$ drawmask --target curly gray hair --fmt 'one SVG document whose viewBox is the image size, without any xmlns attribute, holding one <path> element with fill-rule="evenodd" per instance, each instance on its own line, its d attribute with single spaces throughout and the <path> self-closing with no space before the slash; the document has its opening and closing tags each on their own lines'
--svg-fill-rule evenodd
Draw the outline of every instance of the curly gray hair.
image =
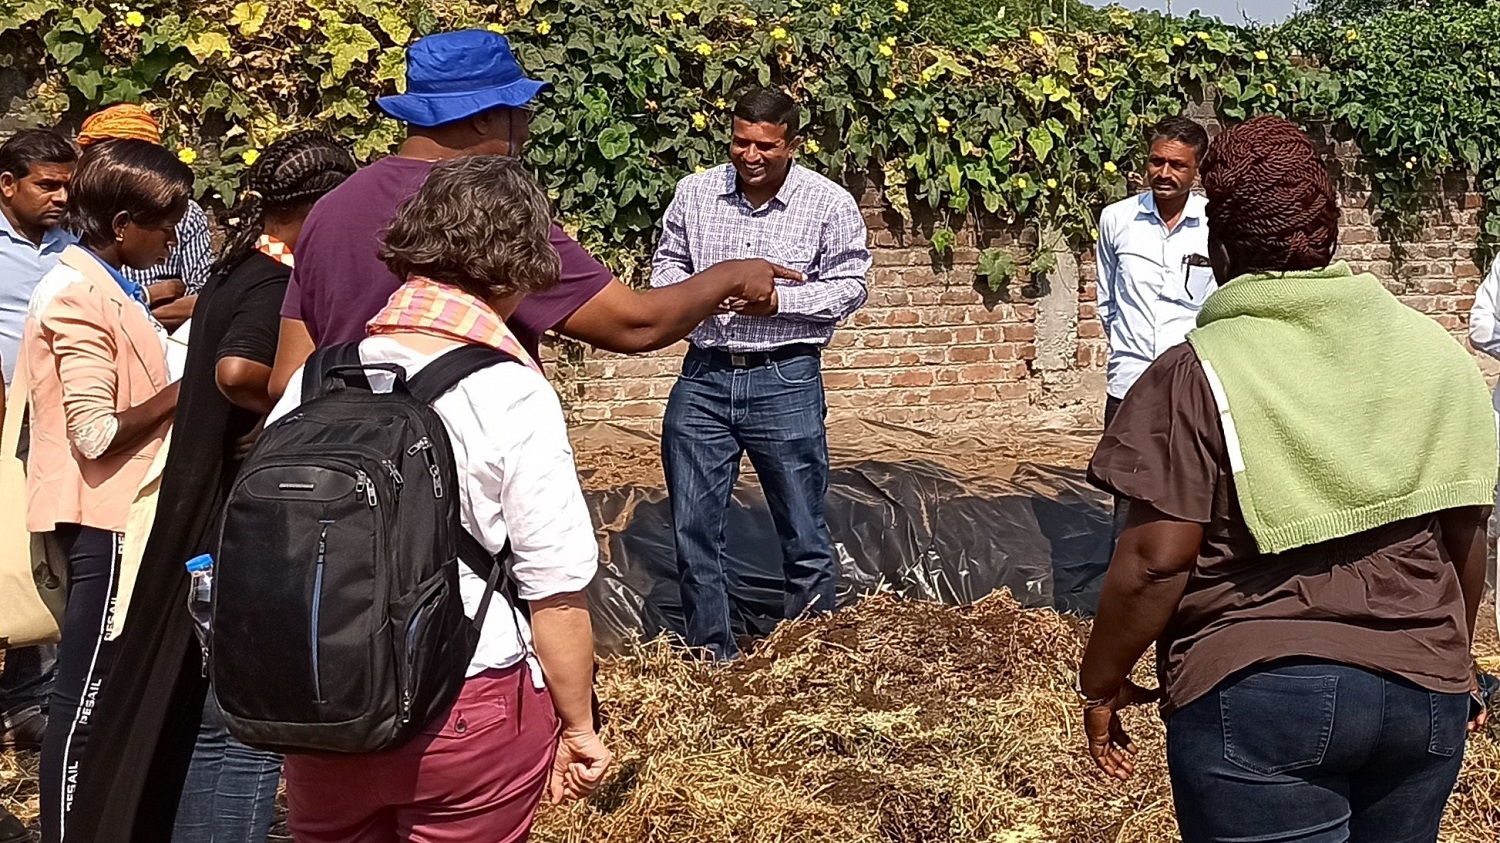
<svg viewBox="0 0 1500 843">
<path fill-rule="evenodd" d="M 398 277 L 421 276 L 456 287 L 486 301 L 519 293 L 541 292 L 559 283 L 560 261 L 549 239 L 552 220 L 550 205 L 534 177 L 514 157 L 486 155 L 464 157 L 435 166 L 421 190 L 401 206 L 386 235 L 380 257 Z"/>
</svg>

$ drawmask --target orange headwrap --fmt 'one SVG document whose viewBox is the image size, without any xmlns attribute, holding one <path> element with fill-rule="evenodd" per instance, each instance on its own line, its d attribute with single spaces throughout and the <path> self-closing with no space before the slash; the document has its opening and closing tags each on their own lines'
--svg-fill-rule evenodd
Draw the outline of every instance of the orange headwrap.
<svg viewBox="0 0 1500 843">
<path fill-rule="evenodd" d="M 159 145 L 161 141 L 160 128 L 154 119 L 142 106 L 131 104 L 118 104 L 93 114 L 84 121 L 77 139 L 78 147 L 83 148 L 100 141 L 114 139 L 129 140 L 144 140 Z"/>
</svg>

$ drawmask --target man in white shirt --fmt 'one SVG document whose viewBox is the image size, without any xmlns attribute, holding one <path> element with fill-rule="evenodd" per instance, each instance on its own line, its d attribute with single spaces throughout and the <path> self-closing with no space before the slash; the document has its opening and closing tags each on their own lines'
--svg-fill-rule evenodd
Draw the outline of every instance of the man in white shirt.
<svg viewBox="0 0 1500 843">
<path fill-rule="evenodd" d="M 1206 199 L 1191 192 L 1210 139 L 1202 126 L 1184 117 L 1167 117 L 1148 132 L 1149 152 L 1147 174 L 1149 191 L 1108 206 L 1101 214 L 1097 247 L 1098 285 L 1097 309 L 1109 344 L 1105 422 L 1107 427 L 1132 384 L 1161 353 L 1182 342 L 1193 327 L 1199 310 L 1215 285 L 1208 257 Z M 1118 536 L 1126 515 L 1123 501 L 1116 501 L 1114 533 Z"/>
<path fill-rule="evenodd" d="M 1500 359 L 1500 261 L 1496 261 L 1477 290 L 1470 316 L 1469 339 L 1474 349 L 1493 358 Z M 1497 424 L 1500 424 L 1500 385 L 1497 385 L 1494 399 L 1497 416 Z M 1492 583 L 1496 577 L 1496 572 L 1492 566 L 1489 573 Z M 1496 608 L 1496 623 L 1500 626 L 1500 607 Z"/>
</svg>

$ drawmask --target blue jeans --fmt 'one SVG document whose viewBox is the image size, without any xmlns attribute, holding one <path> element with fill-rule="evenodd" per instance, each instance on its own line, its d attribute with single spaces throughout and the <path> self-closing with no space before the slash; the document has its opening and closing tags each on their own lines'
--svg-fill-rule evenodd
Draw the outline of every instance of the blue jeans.
<svg viewBox="0 0 1500 843">
<path fill-rule="evenodd" d="M 1168 721 L 1168 762 L 1183 843 L 1228 843 L 1233 840 L 1263 843 L 1432 843 L 1463 760 L 1469 695 L 1433 693 L 1401 679 L 1335 663 L 1300 660 L 1271 663 L 1236 674 L 1204 697 L 1178 710 Z"/>
<path fill-rule="evenodd" d="M 663 457 L 674 525 L 679 582 L 686 621 L 686 644 L 707 649 L 716 659 L 732 659 L 738 651 L 731 625 L 729 593 L 731 578 L 724 565 L 725 524 L 742 457 L 747 454 L 760 480 L 779 539 L 785 588 L 784 618 L 833 610 L 836 598 L 834 546 L 823 513 L 829 470 L 820 354 L 815 348 L 804 346 L 770 355 L 736 356 L 694 348 L 689 351 L 666 408 L 662 441 Z"/>
<path fill-rule="evenodd" d="M 281 758 L 276 754 L 247 747 L 230 736 L 214 696 L 210 691 L 205 702 L 202 721 L 178 807 L 171 843 L 265 843 L 274 818 L 275 800 L 281 770 Z"/>
</svg>

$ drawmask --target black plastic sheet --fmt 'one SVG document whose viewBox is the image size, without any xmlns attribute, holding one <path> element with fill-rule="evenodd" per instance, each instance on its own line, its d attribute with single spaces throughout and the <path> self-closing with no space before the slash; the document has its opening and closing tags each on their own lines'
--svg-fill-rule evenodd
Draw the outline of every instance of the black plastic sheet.
<svg viewBox="0 0 1500 843">
<path fill-rule="evenodd" d="M 1085 483 L 1082 471 L 1020 462 L 1002 476 L 980 476 L 930 460 L 834 459 L 826 514 L 839 557 L 840 606 L 883 588 L 906 597 L 963 605 L 1005 587 L 1024 605 L 1091 615 L 1096 605 L 1109 550 L 1110 512 L 1108 498 Z M 596 525 L 602 525 L 605 568 L 592 587 L 597 645 L 602 653 L 618 653 L 635 637 L 683 630 L 669 506 L 664 489 L 627 485 L 587 495 Z M 781 552 L 765 499 L 752 473 L 737 485 L 726 529 L 732 615 L 737 635 L 766 635 L 782 616 Z"/>
</svg>

